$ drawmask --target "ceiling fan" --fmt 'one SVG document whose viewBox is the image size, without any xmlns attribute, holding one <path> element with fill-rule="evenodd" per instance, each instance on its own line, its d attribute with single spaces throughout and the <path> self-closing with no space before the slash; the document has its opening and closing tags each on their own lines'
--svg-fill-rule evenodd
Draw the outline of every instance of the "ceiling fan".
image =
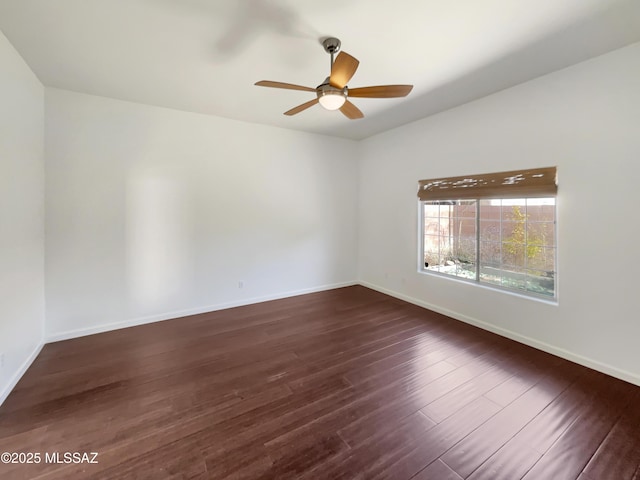
<svg viewBox="0 0 640 480">
<path fill-rule="evenodd" d="M 283 113 L 289 116 L 297 114 L 319 103 L 327 110 L 340 110 L 348 119 L 356 119 L 363 118 L 364 114 L 352 103 L 347 98 L 352 97 L 379 98 L 392 98 L 403 97 L 409 94 L 413 87 L 412 85 L 389 85 L 364 87 L 349 89 L 346 85 L 358 69 L 359 61 L 345 52 L 339 52 L 341 44 L 339 39 L 331 37 L 323 40 L 322 44 L 325 50 L 331 57 L 331 65 L 330 76 L 325 79 L 323 83 L 315 88 L 280 82 L 263 80 L 254 84 L 258 86 L 315 92 L 317 97 Z M 334 62 L 334 56 L 337 52 L 338 54 Z"/>
</svg>

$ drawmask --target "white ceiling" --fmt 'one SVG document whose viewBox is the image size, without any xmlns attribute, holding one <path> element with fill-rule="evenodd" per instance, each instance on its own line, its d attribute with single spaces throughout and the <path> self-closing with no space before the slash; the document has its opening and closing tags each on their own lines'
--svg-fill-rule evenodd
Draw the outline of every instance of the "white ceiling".
<svg viewBox="0 0 640 480">
<path fill-rule="evenodd" d="M 640 0 L 288 0 L 0 0 L 0 28 L 45 85 L 91 94 L 318 133 L 360 139 L 452 107 L 640 40 Z M 360 60 L 360 67 L 348 86 L 412 83 L 415 90 L 404 99 L 353 99 L 366 116 L 360 120 L 348 120 L 338 112 L 328 112 L 317 106 L 289 118 L 281 113 L 314 97 L 307 92 L 254 87 L 257 80 L 267 79 L 315 87 L 329 74 L 329 59 L 318 39 L 332 35 L 341 38 L 343 49 Z"/>
</svg>

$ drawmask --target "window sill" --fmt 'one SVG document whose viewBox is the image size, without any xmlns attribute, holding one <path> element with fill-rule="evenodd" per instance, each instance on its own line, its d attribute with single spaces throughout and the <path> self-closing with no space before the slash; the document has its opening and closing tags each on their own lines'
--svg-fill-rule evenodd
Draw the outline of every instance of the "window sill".
<svg viewBox="0 0 640 480">
<path fill-rule="evenodd" d="M 524 293 L 494 285 L 484 283 L 480 283 L 474 280 L 470 280 L 449 275 L 433 271 L 429 271 L 422 269 L 418 269 L 418 273 L 426 276 L 430 276 L 455 282 L 491 291 L 498 292 L 528 300 L 546 304 L 553 306 L 558 306 L 559 304 L 557 296 L 552 298 L 547 297 L 535 294 L 536 293 Z"/>
</svg>

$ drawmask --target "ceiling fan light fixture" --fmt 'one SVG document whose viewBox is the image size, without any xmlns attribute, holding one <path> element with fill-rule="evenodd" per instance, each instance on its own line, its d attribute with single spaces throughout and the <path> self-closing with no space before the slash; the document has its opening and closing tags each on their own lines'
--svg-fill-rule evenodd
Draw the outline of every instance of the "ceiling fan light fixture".
<svg viewBox="0 0 640 480">
<path fill-rule="evenodd" d="M 340 109 L 345 103 L 347 96 L 347 88 L 338 89 L 329 84 L 329 78 L 327 78 L 324 83 L 317 87 L 316 92 L 320 105 L 327 110 L 332 111 Z"/>
<path fill-rule="evenodd" d="M 344 104 L 346 100 L 346 96 L 342 92 L 338 91 L 327 91 L 319 94 L 318 99 L 321 106 L 327 110 L 332 111 L 340 109 Z"/>
</svg>

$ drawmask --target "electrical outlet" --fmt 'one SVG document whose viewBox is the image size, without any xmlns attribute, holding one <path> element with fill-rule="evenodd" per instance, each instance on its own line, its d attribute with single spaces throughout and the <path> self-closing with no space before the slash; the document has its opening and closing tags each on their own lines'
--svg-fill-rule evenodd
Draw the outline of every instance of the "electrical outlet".
<svg viewBox="0 0 640 480">
<path fill-rule="evenodd" d="M 5 361 L 5 357 L 4 353 L 0 353 L 0 368 L 3 368 L 4 366 Z"/>
<path fill-rule="evenodd" d="M 239 281 L 238 284 L 238 288 L 241 289 L 243 288 L 244 284 L 244 282 L 243 281 Z"/>
</svg>

